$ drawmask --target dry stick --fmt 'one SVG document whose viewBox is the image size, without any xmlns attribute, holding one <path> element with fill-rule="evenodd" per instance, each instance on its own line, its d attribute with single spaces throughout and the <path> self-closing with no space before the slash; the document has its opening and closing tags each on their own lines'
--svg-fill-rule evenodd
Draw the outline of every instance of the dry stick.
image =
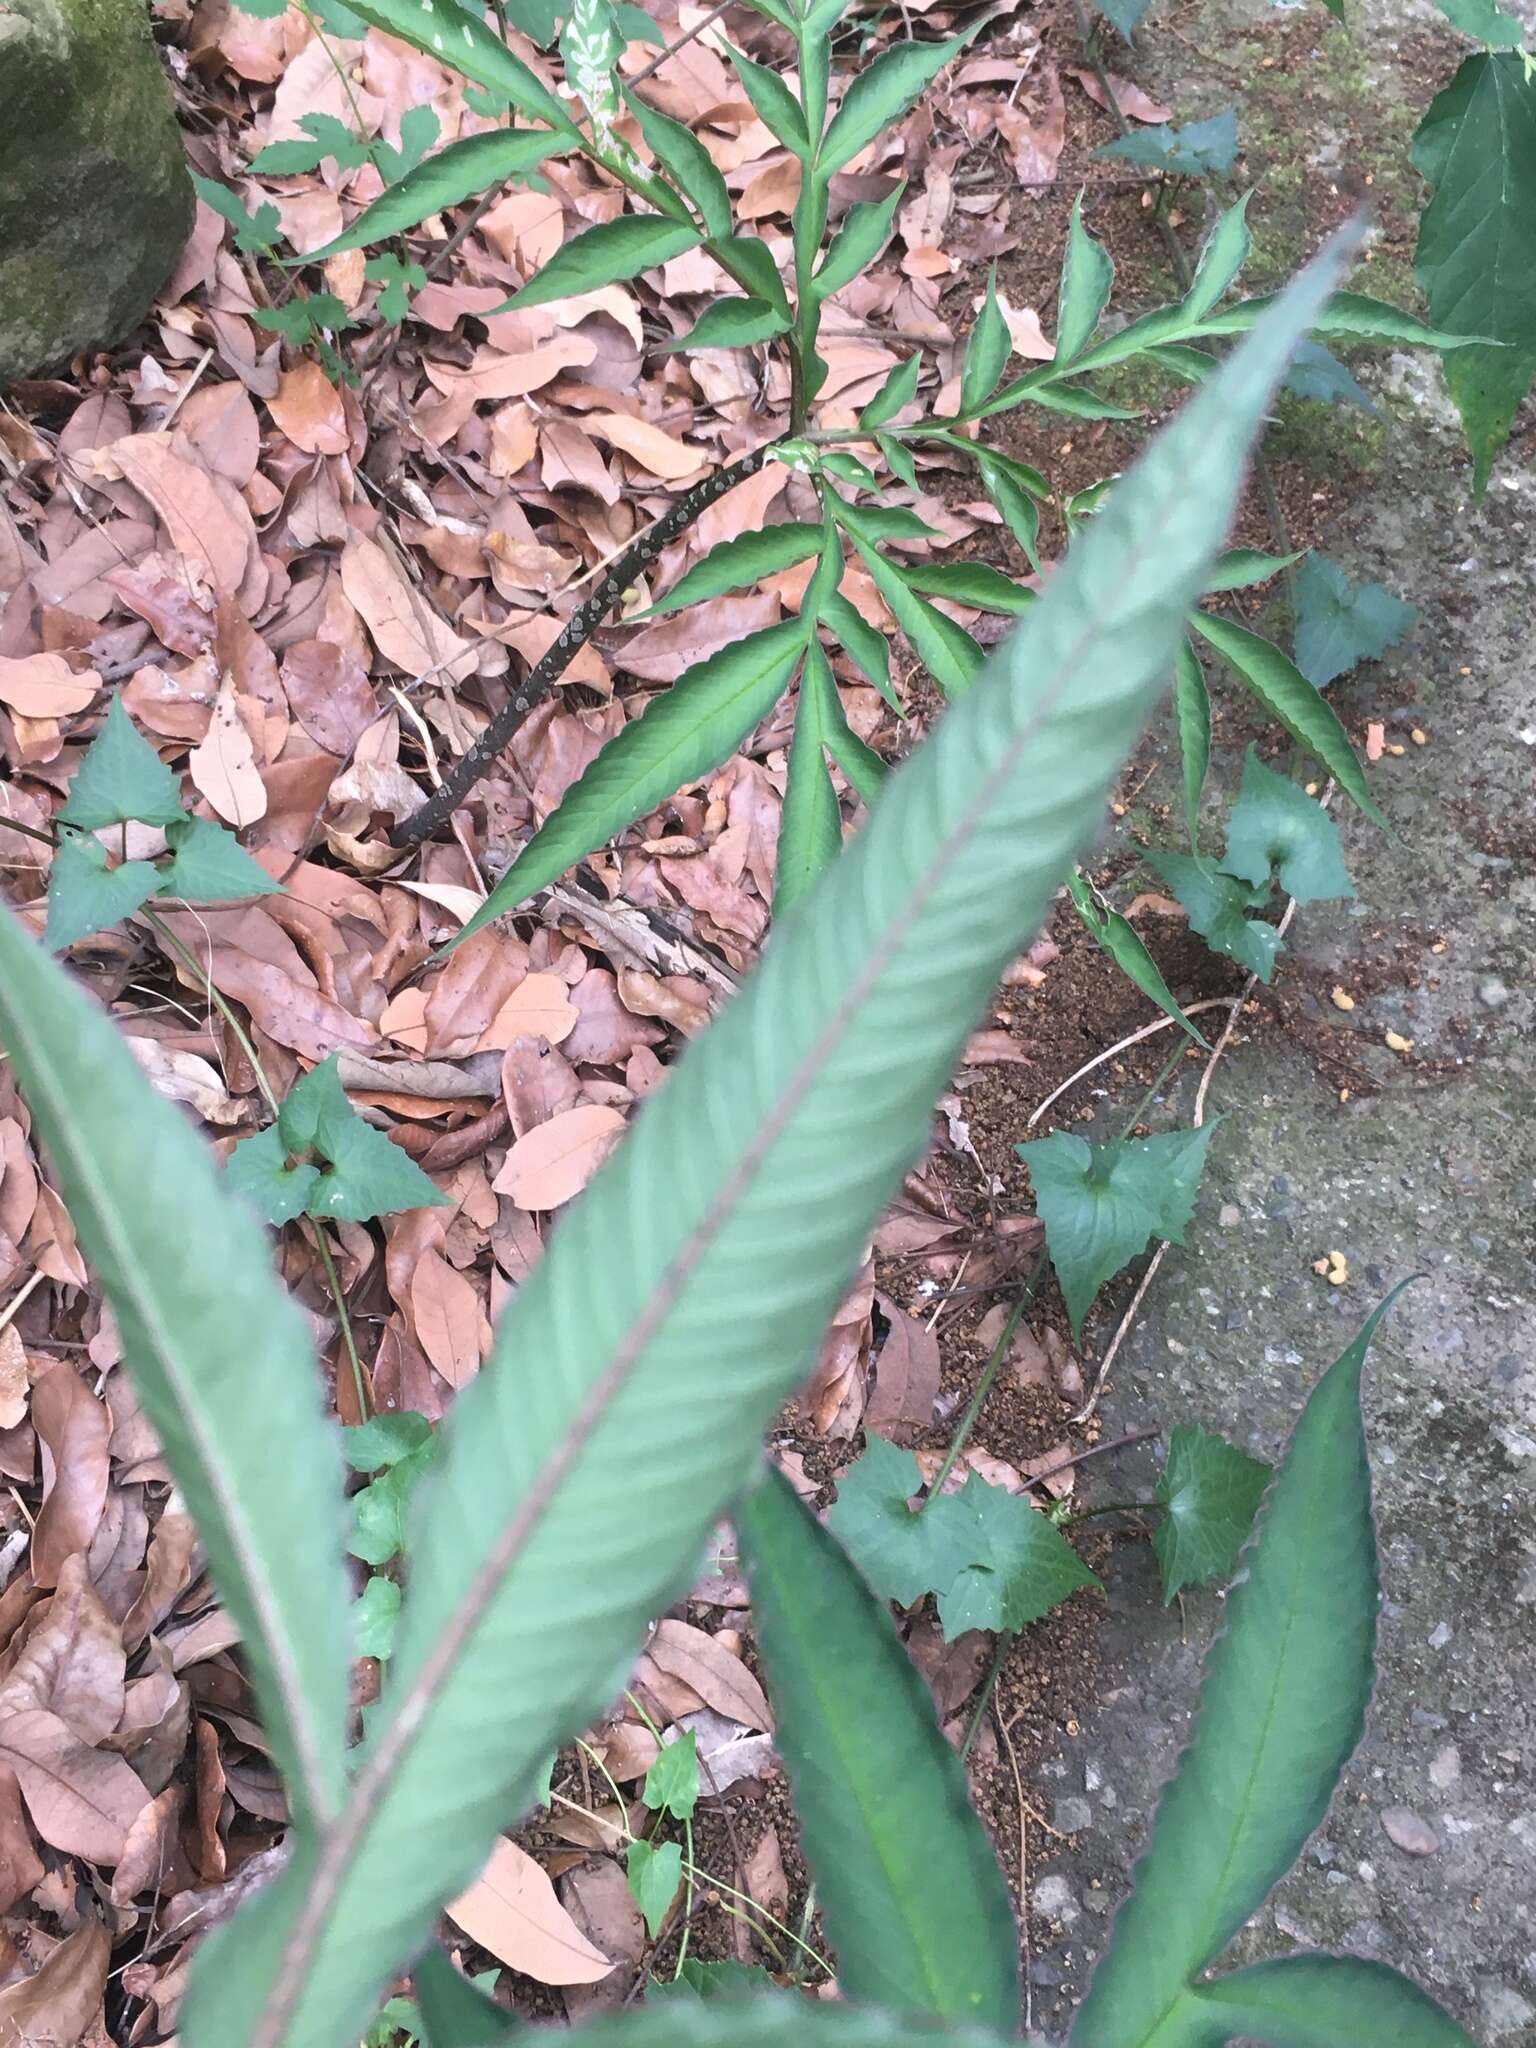
<svg viewBox="0 0 1536 2048">
<path fill-rule="evenodd" d="M 1124 1051 L 1162 1031 L 1175 1027 L 1179 1020 L 1165 1015 L 1121 1039 L 1087 1062 L 1058 1086 L 1032 1111 L 1025 1128 L 1032 1129 L 1051 1106 L 1064 1094 L 1098 1068 Z M 1193 1016 L 1218 1006 L 1232 1011 L 1244 998 L 1214 997 L 1186 1006 L 1184 1015 Z"/>
<path fill-rule="evenodd" d="M 978 1380 L 976 1387 L 953 1436 L 942 1463 L 918 1513 L 923 1513 L 939 1497 L 970 1436 L 1026 1308 L 1033 1302 L 1046 1263 L 1043 1249 L 1037 1256 Z"/>
<path fill-rule="evenodd" d="M 650 77 L 676 54 L 699 37 L 733 4 L 735 0 L 719 0 L 717 4 L 694 25 L 674 42 L 663 49 L 638 72 L 624 83 L 628 90 L 632 90 Z"/>
<path fill-rule="evenodd" d="M 466 753 L 455 763 L 431 798 L 394 829 L 390 842 L 399 847 L 417 846 L 458 809 L 491 767 L 536 705 L 550 694 L 566 670 L 622 596 L 671 540 L 687 529 L 718 499 L 762 468 L 778 441 L 766 443 L 734 464 L 716 471 L 681 497 L 620 559 L 569 619 L 549 649 Z"/>
</svg>

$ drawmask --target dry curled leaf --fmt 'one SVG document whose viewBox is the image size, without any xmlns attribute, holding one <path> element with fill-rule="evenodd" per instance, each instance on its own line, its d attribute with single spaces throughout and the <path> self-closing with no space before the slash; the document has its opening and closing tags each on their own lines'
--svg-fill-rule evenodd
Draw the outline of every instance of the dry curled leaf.
<svg viewBox="0 0 1536 2048">
<path fill-rule="evenodd" d="M 45 1588 L 56 1585 L 67 1560 L 75 1553 L 88 1550 L 101 1518 L 108 1488 L 111 1417 L 104 1404 L 90 1393 L 72 1366 L 61 1362 L 44 1373 L 33 1389 L 32 1419 L 43 1447 L 44 1496 L 32 1537 L 32 1566 L 35 1583 Z"/>
</svg>

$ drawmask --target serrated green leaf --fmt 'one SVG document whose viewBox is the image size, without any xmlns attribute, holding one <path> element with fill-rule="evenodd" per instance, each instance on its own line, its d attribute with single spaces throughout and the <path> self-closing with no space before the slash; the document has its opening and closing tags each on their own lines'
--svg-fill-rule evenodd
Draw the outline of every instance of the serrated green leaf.
<svg viewBox="0 0 1536 2048">
<path fill-rule="evenodd" d="M 1069 878 L 1068 888 L 1079 917 L 1097 943 L 1144 994 L 1181 1025 L 1187 1034 L 1203 1047 L 1207 1042 L 1182 1010 L 1148 949 L 1128 920 L 1118 912 L 1098 902 L 1080 875 Z"/>
<path fill-rule="evenodd" d="M 366 22 L 400 38 L 506 98 L 509 104 L 527 117 L 543 120 L 558 132 L 570 137 L 578 132 L 568 109 L 475 13 L 445 0 L 347 0 L 348 7 Z"/>
<path fill-rule="evenodd" d="M 1039 507 L 1032 495 L 1002 463 L 984 451 L 977 456 L 977 466 L 988 495 L 1037 574 L 1041 574 L 1037 546 L 1040 517 Z"/>
<path fill-rule="evenodd" d="M 404 320 L 410 308 L 409 292 L 424 288 L 429 279 L 424 265 L 403 261 L 393 250 L 367 260 L 364 267 L 364 280 L 384 286 L 375 302 L 379 318 L 387 323 L 397 323 Z"/>
<path fill-rule="evenodd" d="M 803 111 L 797 99 L 777 73 L 755 62 L 726 42 L 726 53 L 758 115 L 779 142 L 803 159 L 810 154 L 811 145 L 805 126 Z"/>
<path fill-rule="evenodd" d="M 1176 126 L 1161 124 L 1143 127 L 1093 151 L 1093 157 L 1119 159 L 1158 170 L 1175 177 L 1229 176 L 1238 152 L 1238 125 L 1236 108 L 1227 108 L 1203 121 Z"/>
<path fill-rule="evenodd" d="M 149 861 L 133 860 L 111 867 L 107 850 L 91 835 L 62 832 L 50 871 L 45 943 L 51 951 L 59 951 L 134 914 L 160 888 L 161 874 Z"/>
<path fill-rule="evenodd" d="M 1388 1966 L 1355 1957 L 1300 1953 L 1253 1964 L 1192 1988 L 1188 2000 L 1211 2029 L 1210 2040 L 1224 2044 L 1235 2035 L 1259 2037 L 1279 2048 L 1359 2048 L 1366 2042 L 1391 2043 L 1391 2048 L 1477 2048 L 1474 2042 L 1434 2000 Z"/>
<path fill-rule="evenodd" d="M 1235 548 L 1227 551 L 1218 561 L 1208 587 L 1211 594 L 1222 593 L 1263 583 L 1302 559 L 1300 552 L 1279 556 L 1249 548 Z"/>
<path fill-rule="evenodd" d="M 849 208 L 812 281 L 812 293 L 818 303 L 846 286 L 875 260 L 892 232 L 896 211 L 904 196 L 907 183 L 903 180 L 880 202 L 857 202 Z"/>
<path fill-rule="evenodd" d="M 1344 727 L 1330 705 L 1279 648 L 1246 628 L 1200 610 L 1192 614 L 1190 623 L 1221 655 L 1292 738 L 1312 754 L 1365 814 L 1378 824 L 1385 825 Z"/>
<path fill-rule="evenodd" d="M 354 1631 L 354 1654 L 383 1661 L 393 1653 L 394 1638 L 401 1606 L 400 1588 L 394 1581 L 377 1574 L 369 1577 L 353 1609 Z"/>
<path fill-rule="evenodd" d="M 644 1802 L 651 1810 L 669 1813 L 682 1822 L 692 1818 L 700 1793 L 700 1775 L 695 1731 L 688 1729 L 664 1744 L 645 1777 L 642 1795 Z"/>
<path fill-rule="evenodd" d="M 1150 848 L 1146 857 L 1185 909 L 1191 926 L 1213 949 L 1229 956 L 1267 985 L 1284 944 L 1274 926 L 1247 914 L 1265 901 L 1269 891 L 1257 891 L 1236 878 L 1219 871 L 1199 857 Z"/>
<path fill-rule="evenodd" d="M 204 203 L 234 227 L 236 248 L 247 253 L 266 253 L 274 248 L 281 235 L 281 218 L 278 207 L 264 199 L 253 214 L 249 213 L 234 192 L 217 181 L 191 170 L 190 174 L 194 187 Z"/>
<path fill-rule="evenodd" d="M 710 237 L 729 237 L 732 232 L 732 208 L 725 181 L 709 153 L 693 131 L 649 104 L 640 94 L 627 92 L 624 96 L 656 158 L 670 174 L 681 191 L 697 207 Z"/>
<path fill-rule="evenodd" d="M 433 1436 L 433 1426 L 425 1416 L 413 1411 L 380 1412 L 362 1423 L 342 1430 L 343 1454 L 351 1470 L 368 1473 L 391 1467 L 421 1448 Z"/>
<path fill-rule="evenodd" d="M 1211 715 L 1208 691 L 1198 655 L 1186 636 L 1176 658 L 1174 688 L 1175 721 L 1179 737 L 1186 823 L 1192 852 L 1198 854 L 1198 825 L 1200 802 L 1209 765 L 1211 741 Z"/>
<path fill-rule="evenodd" d="M 1473 345 L 1473 336 L 1431 326 L 1399 308 L 1361 293 L 1339 292 L 1319 316 L 1314 331 L 1317 335 L 1404 346 L 1416 346 L 1456 352 Z M 1263 296 L 1211 313 L 1200 323 L 1198 333 L 1207 337 L 1247 333 L 1275 302 L 1272 296 Z"/>
<path fill-rule="evenodd" d="M 715 544 L 667 593 L 635 618 L 647 621 L 713 597 L 755 584 L 762 579 L 796 565 L 821 551 L 823 536 L 822 526 L 803 522 L 785 522 Z"/>
<path fill-rule="evenodd" d="M 1153 1545 L 1160 1564 L 1165 1605 L 1183 1586 L 1230 1574 L 1246 1541 L 1271 1472 L 1270 1466 L 1194 1424 L 1180 1423 L 1170 1433 L 1167 1459 L 1153 1497 L 1168 1510 L 1153 1532 Z"/>
<path fill-rule="evenodd" d="M 961 395 L 961 414 L 969 415 L 992 395 L 1007 365 L 1012 349 L 1011 334 L 996 301 L 996 264 L 989 268 L 987 288 L 982 307 L 971 329 L 963 361 Z"/>
<path fill-rule="evenodd" d="M 335 1432 L 321 1415 L 321 1386 L 304 1317 L 274 1278 L 262 1229 L 221 1184 L 210 1157 L 179 1109 L 157 1095 L 103 1013 L 0 911 L 0 1034 L 33 1119 L 34 1136 L 45 1142 L 82 1249 L 116 1315 L 127 1371 L 204 1543 L 219 1596 L 238 1630 L 266 1733 L 301 1834 L 336 1814 L 347 1778 L 349 1596 L 339 1553 L 341 1472 Z"/>
<path fill-rule="evenodd" d="M 168 826 L 185 818 L 179 778 L 163 763 L 153 746 L 138 731 L 117 695 L 110 699 L 103 728 L 88 748 L 69 785 L 67 799 L 56 815 L 59 821 L 90 831 L 129 821 Z"/>
<path fill-rule="evenodd" d="M 847 530 L 895 620 L 945 695 L 952 698 L 962 693 L 974 679 L 985 659 L 983 651 L 971 637 L 913 590 L 901 569 L 872 544 L 866 514 L 839 501 L 834 508 L 839 524 Z"/>
<path fill-rule="evenodd" d="M 972 561 L 957 563 L 915 563 L 906 572 L 906 581 L 916 591 L 991 612 L 1021 617 L 1039 598 L 1039 592 L 1024 586 L 982 562 Z"/>
<path fill-rule="evenodd" d="M 231 1191 L 250 1203 L 264 1222 L 279 1228 L 304 1214 L 320 1177 L 319 1168 L 305 1162 L 291 1164 L 276 1124 L 254 1135 L 236 1142 L 226 1166 L 226 1184 Z"/>
<path fill-rule="evenodd" d="M 755 1473 L 762 1431 L 804 1375 L 879 1212 L 926 1141 L 932 1106 L 972 1025 L 1083 847 L 1168 670 L 1181 630 L 1233 513 L 1245 455 L 1295 343 L 1337 277 L 1343 239 L 1293 287 L 1278 317 L 1232 357 L 1142 459 L 993 664 L 892 780 L 866 825 L 765 950 L 747 990 L 687 1050 L 582 1195 L 503 1313 L 493 1359 L 457 1395 L 443 1427 L 449 1446 L 411 1518 L 411 1593 L 341 1826 L 203 1944 L 178 2024 L 186 2048 L 341 2048 L 370 2018 L 377 1985 L 427 1940 L 437 1906 L 475 1875 L 492 1834 L 530 1798 L 550 1747 L 600 1713 L 650 1618 L 686 1590 L 707 1534 Z M 672 2004 L 648 2039 L 679 2043 L 689 2007 Z M 735 2005 L 724 2009 L 736 2044 L 770 2038 Z M 800 2044 L 817 2042 L 824 2016 L 793 2006 Z"/>
<path fill-rule="evenodd" d="M 724 761 L 769 711 L 791 679 L 805 645 L 805 628 L 798 618 L 746 635 L 692 666 L 604 747 L 523 849 L 486 901 L 443 951 L 453 950 L 486 924 L 522 902 L 666 798 Z"/>
<path fill-rule="evenodd" d="M 532 307 L 619 281 L 627 281 L 701 244 L 697 231 L 659 215 L 626 215 L 588 228 L 563 245 L 535 275 L 495 311 Z"/>
<path fill-rule="evenodd" d="M 705 309 L 692 329 L 661 344 L 662 352 L 716 348 L 753 346 L 786 331 L 792 322 L 786 313 L 762 300 L 751 296 L 729 296 L 714 300 Z"/>
<path fill-rule="evenodd" d="M 834 1541 L 779 1475 L 773 1473 L 743 1503 L 736 1517 L 764 1672 L 776 1717 L 776 1743 L 790 1776 L 806 1855 L 845 1996 L 894 2010 L 1013 2027 L 1018 2013 L 1017 1937 L 1007 1893 L 990 1845 L 968 1801 L 963 1768 L 938 1729 L 930 1693 L 894 1632 L 889 1616 Z"/>
<path fill-rule="evenodd" d="M 1223 869 L 1247 882 L 1267 889 L 1276 871 L 1282 889 L 1300 903 L 1352 898 L 1355 894 L 1343 857 L 1337 825 L 1320 804 L 1297 783 L 1263 764 L 1251 744 L 1246 755 L 1240 795 L 1230 816 Z"/>
<path fill-rule="evenodd" d="M 1403 638 L 1418 622 L 1420 613 L 1380 583 L 1354 585 L 1339 565 L 1314 550 L 1307 553 L 1294 580 L 1297 621 L 1295 641 L 1297 669 L 1319 690 L 1364 659 L 1376 659 Z"/>
<path fill-rule="evenodd" d="M 782 917 L 842 850 L 841 814 L 824 752 L 832 737 L 832 715 L 828 698 L 836 699 L 835 683 L 820 644 L 813 641 L 806 647 L 780 827 L 774 895 L 775 916 Z"/>
<path fill-rule="evenodd" d="M 1475 490 L 1480 493 L 1536 372 L 1536 268 L 1529 260 L 1530 221 L 1536 216 L 1536 80 L 1518 54 L 1472 55 L 1431 104 L 1411 144 L 1410 162 L 1435 190 L 1421 217 L 1414 272 L 1438 326 L 1491 343 L 1459 349 L 1445 360 L 1445 372 L 1473 454 Z"/>
<path fill-rule="evenodd" d="M 682 1876 L 682 1849 L 675 1841 L 656 1842 L 640 1839 L 629 1843 L 626 1855 L 626 1871 L 631 1892 L 643 1916 L 648 1933 L 653 1941 L 658 1938 L 681 1886 Z"/>
<path fill-rule="evenodd" d="M 239 845 L 235 835 L 213 821 L 197 817 L 185 817 L 166 826 L 166 836 L 173 857 L 159 872 L 159 894 L 184 901 L 208 903 L 234 901 L 283 891 L 282 885 Z"/>
<path fill-rule="evenodd" d="M 880 692 L 892 709 L 905 716 L 891 681 L 889 643 L 884 634 L 870 624 L 839 591 L 829 592 L 821 605 L 821 621 L 835 637 L 860 670 Z"/>
<path fill-rule="evenodd" d="M 1250 190 L 1219 217 L 1204 245 L 1194 280 L 1184 300 L 1182 310 L 1186 318 L 1194 324 L 1201 322 L 1231 286 L 1245 263 L 1252 247 L 1252 234 L 1246 223 L 1246 210 L 1251 194 Z"/>
<path fill-rule="evenodd" d="M 524 177 L 548 157 L 570 151 L 577 145 L 570 134 L 497 129 L 457 140 L 388 187 L 346 230 L 324 246 L 294 260 L 304 264 L 321 262 L 336 254 L 380 242 L 411 229 L 424 220 L 500 184 Z"/>
<path fill-rule="evenodd" d="M 428 2048 L 501 2048 L 525 2031 L 520 2019 L 497 2004 L 456 1969 L 441 1950 L 433 1946 L 415 1961 L 413 1973 Z"/>
<path fill-rule="evenodd" d="M 1092 1144 L 1062 1131 L 1015 1147 L 1029 1169 L 1048 1250 L 1069 1312 L 1075 1340 L 1080 1340 L 1084 1317 L 1100 1287 L 1157 1238 L 1182 1244 L 1184 1229 L 1193 1214 L 1208 1144 L 1219 1119 L 1196 1128 L 1157 1134 L 1140 1140 L 1112 1140 Z"/>
<path fill-rule="evenodd" d="M 1371 1690 L 1378 1587 L 1368 1465 L 1359 1404 L 1360 1377 L 1368 1344 L 1383 1311 L 1377 1310 L 1310 1397 L 1261 1512 L 1257 1538 L 1227 1596 L 1227 1626 L 1209 1656 L 1195 1736 L 1160 1804 L 1151 1846 L 1072 2028 L 1071 2048 L 1150 2048 L 1171 2009 L 1264 1900 L 1323 1817 L 1340 1772 L 1359 1738 Z"/>
<path fill-rule="evenodd" d="M 816 177 L 827 180 L 912 107 L 924 89 L 969 41 L 976 31 L 972 31 L 939 43 L 901 42 L 879 54 L 856 73 L 821 143 L 816 160 Z"/>
<path fill-rule="evenodd" d="M 938 1597 L 938 1613 L 947 1642 L 974 1628 L 1016 1632 L 1030 1625 L 1082 1588 L 1100 1588 L 1100 1581 L 1082 1562 L 1059 1529 L 1026 1498 L 989 1484 L 972 1472 L 955 1500 L 956 1509 L 970 1519 L 975 1558 Z"/>
<path fill-rule="evenodd" d="M 907 1607 L 931 1591 L 948 1588 L 974 1556 L 969 1518 L 956 1512 L 956 1495 L 944 1495 L 918 1515 L 907 1506 L 923 1485 L 915 1456 L 868 1432 L 862 1456 L 840 1476 L 836 1498 L 825 1523 L 876 1593 Z"/>
<path fill-rule="evenodd" d="M 872 428 L 887 422 L 915 399 L 922 363 L 921 355 L 913 355 L 891 371 L 876 394 L 859 414 L 858 425 L 864 428 Z"/>
<path fill-rule="evenodd" d="M 1061 278 L 1057 320 L 1056 365 L 1066 367 L 1087 346 L 1099 324 L 1111 294 L 1115 266 L 1106 248 L 1087 231 L 1082 222 L 1082 193 L 1073 203 Z"/>
</svg>

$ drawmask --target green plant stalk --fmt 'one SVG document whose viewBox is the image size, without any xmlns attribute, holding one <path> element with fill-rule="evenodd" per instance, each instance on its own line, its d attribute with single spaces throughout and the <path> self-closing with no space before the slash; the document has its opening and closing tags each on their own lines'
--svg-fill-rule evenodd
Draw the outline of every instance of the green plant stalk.
<svg viewBox="0 0 1536 2048">
<path fill-rule="evenodd" d="M 1000 1632 L 974 1708 L 973 1708 L 959 1751 L 962 1760 L 968 1759 L 1008 1657 L 1018 1637 L 1018 1631 L 1004 1629 Z"/>
<path fill-rule="evenodd" d="M 144 905 L 138 913 L 196 978 L 210 1003 L 217 1009 L 250 1065 L 258 1087 L 275 1121 L 281 1106 L 254 1043 L 232 1007 L 215 985 L 204 966 L 163 919 Z M 366 1420 L 373 1410 L 339 1276 L 320 1221 L 310 1218 L 311 1231 L 337 1318 L 352 1373 L 361 1418 Z"/>
<path fill-rule="evenodd" d="M 1154 1101 L 1189 1049 L 1186 1042 L 1181 1039 L 1123 1127 L 1116 1142 L 1123 1143 L 1130 1138 L 1137 1124 L 1141 1122 Z"/>
<path fill-rule="evenodd" d="M 1043 1249 L 1037 1256 L 1001 1333 L 988 1359 L 939 1469 L 918 1511 L 922 1514 L 939 1497 L 967 1443 L 1025 1310 L 1032 1303 L 1045 1265 L 1046 1255 Z"/>
</svg>

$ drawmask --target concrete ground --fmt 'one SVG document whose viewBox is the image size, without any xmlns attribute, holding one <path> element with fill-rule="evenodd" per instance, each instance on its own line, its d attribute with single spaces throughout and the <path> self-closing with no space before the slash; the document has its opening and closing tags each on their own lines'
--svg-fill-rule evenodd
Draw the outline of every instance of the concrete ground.
<svg viewBox="0 0 1536 2048">
<path fill-rule="evenodd" d="M 1536 477 L 1518 440 L 1477 506 L 1455 416 L 1433 363 L 1396 356 L 1366 372 L 1384 407 L 1360 490 L 1325 545 L 1356 577 L 1383 580 L 1422 610 L 1420 627 L 1385 663 L 1334 689 L 1346 717 L 1382 702 L 1394 740 L 1417 724 L 1428 741 L 1378 763 L 1372 782 L 1400 841 L 1342 819 L 1358 902 L 1302 913 L 1291 938 L 1312 1015 L 1380 1091 L 1339 1101 L 1339 1072 L 1279 1039 L 1239 1047 L 1223 1065 L 1211 1106 L 1228 1112 L 1186 1248 L 1169 1256 L 1105 1403 L 1106 1433 L 1191 1418 L 1273 1459 L 1314 1380 L 1389 1286 L 1422 1272 L 1373 1349 L 1366 1394 L 1386 1593 L 1371 1725 L 1323 1828 L 1233 1949 L 1233 1959 L 1323 1945 L 1386 1961 L 1434 1992 L 1486 2048 L 1536 2043 L 1536 1187 L 1531 1149 L 1536 1017 Z M 1164 1610 L 1149 1548 L 1125 1543 L 1111 1568 L 1102 1697 L 1046 1772 L 1054 1822 L 1073 1837 L 1032 1886 L 1053 1938 L 1035 1954 L 1036 2024 L 1059 2036 L 1146 1840 L 1158 1790 L 1190 1730 L 1202 1659 L 1223 1608 L 1207 1588 Z M 1426 96 L 1392 73 L 1395 37 L 1433 17 L 1401 0 L 1370 0 L 1350 13 L 1380 103 L 1396 123 Z M 1138 71 L 1186 113 L 1212 102 L 1193 43 L 1159 42 L 1154 13 Z M 1209 49 L 1257 18 L 1249 0 L 1208 0 L 1199 43 Z M 1150 1455 L 1093 1478 L 1086 1499 L 1134 1496 L 1155 1474 Z M 1330 1287 L 1312 1262 L 1333 1249 L 1348 1259 L 1348 1283 Z M 1294 148 L 1337 147 L 1314 108 Z M 1328 1002 L 1331 985 L 1362 990 L 1349 1014 Z M 1413 1042 L 1405 1056 L 1384 1046 L 1388 1028 Z"/>
</svg>

